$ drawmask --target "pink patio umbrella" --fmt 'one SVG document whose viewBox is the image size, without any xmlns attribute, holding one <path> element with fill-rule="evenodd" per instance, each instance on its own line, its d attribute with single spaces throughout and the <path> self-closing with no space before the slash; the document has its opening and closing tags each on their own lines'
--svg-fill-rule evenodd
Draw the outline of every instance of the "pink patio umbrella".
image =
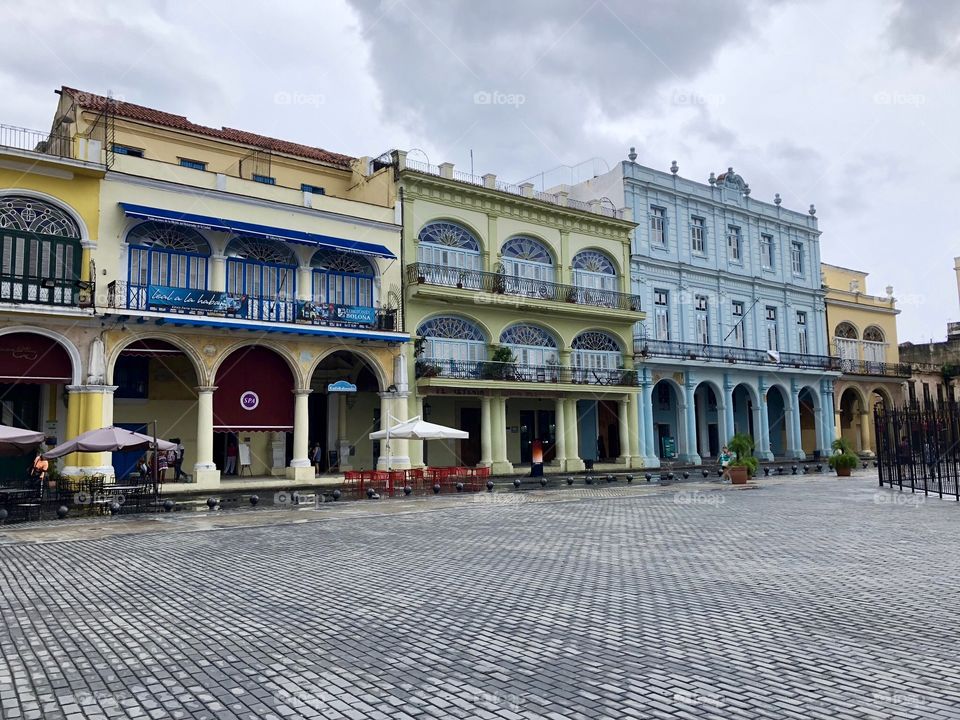
<svg viewBox="0 0 960 720">
<path fill-rule="evenodd" d="M 44 454 L 44 457 L 49 459 L 61 457 L 76 452 L 107 452 L 145 449 L 152 448 L 155 443 L 157 449 L 163 451 L 176 449 L 176 444 L 122 428 L 112 426 L 89 431 L 59 445 Z"/>
<path fill-rule="evenodd" d="M 27 454 L 39 446 L 44 440 L 44 433 L 0 425 L 0 456 L 14 456 Z"/>
</svg>

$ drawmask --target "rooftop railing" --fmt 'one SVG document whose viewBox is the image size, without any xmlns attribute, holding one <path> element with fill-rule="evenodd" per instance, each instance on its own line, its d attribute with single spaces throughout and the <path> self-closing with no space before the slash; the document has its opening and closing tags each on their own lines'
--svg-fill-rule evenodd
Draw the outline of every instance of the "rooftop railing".
<svg viewBox="0 0 960 720">
<path fill-rule="evenodd" d="M 844 359 L 840 359 L 840 368 L 845 374 L 858 375 L 900 377 L 911 377 L 911 368 L 909 364 L 903 363 L 892 363 Z"/>
<path fill-rule="evenodd" d="M 73 159 L 73 145 L 72 138 L 66 133 L 53 134 L 48 132 L 7 125 L 0 125 L 0 147 L 5 147 L 39 153 L 67 159 Z"/>
</svg>

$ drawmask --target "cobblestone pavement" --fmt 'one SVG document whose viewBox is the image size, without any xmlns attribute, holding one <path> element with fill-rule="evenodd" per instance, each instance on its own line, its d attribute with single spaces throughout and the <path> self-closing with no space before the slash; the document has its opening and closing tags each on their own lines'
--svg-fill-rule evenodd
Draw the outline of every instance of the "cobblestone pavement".
<svg viewBox="0 0 960 720">
<path fill-rule="evenodd" d="M 352 719 L 693 718 L 960 718 L 960 627 L 956 621 L 960 505 L 879 490 L 870 476 L 846 481 L 801 478 L 765 483 L 749 492 L 694 485 L 632 492 L 623 488 L 573 492 L 483 495 L 441 505 L 396 500 L 390 513 L 363 503 L 289 513 L 246 513 L 254 522 L 219 525 L 189 512 L 154 531 L 113 533 L 97 539 L 71 535 L 65 523 L 63 541 L 9 530 L 1 548 L 0 707 L 1 718 L 348 718 Z"/>
</svg>

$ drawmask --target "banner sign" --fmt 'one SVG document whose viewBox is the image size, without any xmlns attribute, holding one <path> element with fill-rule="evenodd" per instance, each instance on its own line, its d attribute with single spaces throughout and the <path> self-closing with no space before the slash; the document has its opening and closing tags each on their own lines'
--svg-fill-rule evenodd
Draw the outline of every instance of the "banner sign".
<svg viewBox="0 0 960 720">
<path fill-rule="evenodd" d="M 244 315 L 246 311 L 247 295 L 232 295 L 224 292 L 173 287 L 157 285 L 149 285 L 147 289 L 147 309 L 168 308 L 175 308 Z"/>
<path fill-rule="evenodd" d="M 345 380 L 341 380 L 328 384 L 327 389 L 329 393 L 334 393 L 338 392 L 343 393 L 353 393 L 357 392 L 357 387 L 356 385 Z"/>
<path fill-rule="evenodd" d="M 297 301 L 298 318 L 309 321 L 320 323 L 336 323 L 373 325 L 376 321 L 375 308 L 366 306 L 351 306 L 316 303 L 309 301 Z"/>
</svg>

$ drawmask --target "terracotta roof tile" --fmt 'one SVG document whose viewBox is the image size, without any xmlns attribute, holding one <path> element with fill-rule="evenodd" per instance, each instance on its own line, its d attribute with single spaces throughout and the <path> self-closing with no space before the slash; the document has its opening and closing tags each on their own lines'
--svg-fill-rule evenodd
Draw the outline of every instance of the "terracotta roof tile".
<svg viewBox="0 0 960 720">
<path fill-rule="evenodd" d="M 114 111 L 117 116 L 136 121 L 149 123 L 267 150 L 315 160 L 346 169 L 350 167 L 353 157 L 314 147 L 226 127 L 218 129 L 192 123 L 186 117 L 127 102 L 114 102 Z M 82 108 L 94 111 L 102 111 L 106 106 L 108 99 L 103 96 L 78 90 L 64 86 L 61 91 L 71 97 Z"/>
</svg>

